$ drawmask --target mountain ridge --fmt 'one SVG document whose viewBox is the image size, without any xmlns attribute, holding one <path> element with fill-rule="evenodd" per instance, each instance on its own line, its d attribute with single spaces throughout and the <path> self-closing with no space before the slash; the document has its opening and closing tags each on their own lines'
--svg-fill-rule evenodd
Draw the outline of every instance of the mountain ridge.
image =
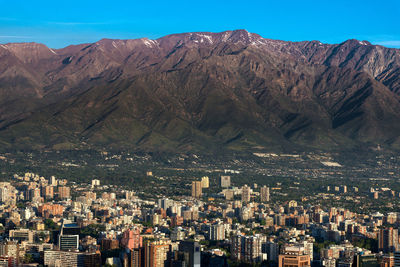
<svg viewBox="0 0 400 267">
<path fill-rule="evenodd" d="M 348 40 L 339 44 L 323 44 L 317 41 L 290 42 L 267 39 L 244 30 L 215 33 L 206 32 L 174 34 L 152 40 L 147 38 L 123 40 L 103 39 L 91 44 L 72 45 L 59 49 L 52 49 L 40 44 L 12 44 L 0 45 L 0 140 L 5 148 L 13 147 L 43 149 L 105 147 L 153 150 L 238 150 L 259 148 L 268 149 L 304 148 L 317 149 L 339 149 L 343 147 L 386 145 L 391 148 L 399 148 L 400 125 L 400 50 L 373 45 L 366 41 Z"/>
</svg>

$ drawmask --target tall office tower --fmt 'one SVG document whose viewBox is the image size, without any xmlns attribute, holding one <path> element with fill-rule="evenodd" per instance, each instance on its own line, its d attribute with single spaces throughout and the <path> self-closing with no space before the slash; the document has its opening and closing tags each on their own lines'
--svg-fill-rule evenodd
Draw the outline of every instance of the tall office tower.
<svg viewBox="0 0 400 267">
<path fill-rule="evenodd" d="M 202 188 L 209 188 L 209 177 L 207 176 L 205 176 L 201 178 L 201 184 Z"/>
<path fill-rule="evenodd" d="M 60 186 L 62 187 L 58 187 L 58 195 L 60 199 L 69 199 L 70 197 L 70 188 L 66 186 Z"/>
<path fill-rule="evenodd" d="M 184 257 L 186 265 L 184 266 L 193 267 L 200 267 L 201 265 L 201 253 L 200 246 L 197 242 L 189 241 L 181 241 L 179 244 L 179 251 L 184 253 Z"/>
<path fill-rule="evenodd" d="M 192 197 L 196 198 L 200 198 L 202 194 L 202 189 L 201 182 L 199 181 L 193 181 L 192 184 Z"/>
<path fill-rule="evenodd" d="M 167 255 L 170 250 L 170 242 L 164 241 L 154 241 L 150 242 L 147 242 L 144 247 L 144 267 L 163 267 L 165 266 L 165 262 L 167 259 Z"/>
<path fill-rule="evenodd" d="M 79 246 L 79 241 L 80 227 L 75 223 L 71 223 L 67 221 L 64 221 L 59 235 L 58 241 L 58 245 L 60 250 L 69 251 L 73 251 L 78 250 Z"/>
<path fill-rule="evenodd" d="M 219 224 L 216 224 L 210 225 L 209 230 L 209 239 L 212 240 L 224 240 L 225 238 L 225 228 L 223 224 L 217 223 Z"/>
<path fill-rule="evenodd" d="M 385 229 L 381 229 L 379 233 L 379 250 L 385 252 L 383 253 L 388 253 L 395 252 L 399 250 L 399 244 L 398 229 L 394 229 L 392 227 Z"/>
<path fill-rule="evenodd" d="M 262 252 L 262 244 L 265 243 L 265 239 L 261 235 L 247 236 L 239 235 L 237 236 L 232 236 L 231 241 L 231 256 L 233 260 L 249 263 L 258 263 L 266 260 L 267 254 Z"/>
<path fill-rule="evenodd" d="M 260 192 L 261 202 L 269 202 L 270 200 L 270 192 L 269 187 L 266 187 L 265 185 L 261 188 Z"/>
<path fill-rule="evenodd" d="M 242 202 L 246 203 L 250 202 L 251 196 L 250 187 L 249 187 L 246 185 L 245 185 L 241 188 L 242 194 Z"/>
<path fill-rule="evenodd" d="M 231 177 L 229 176 L 220 176 L 220 182 L 219 180 L 220 187 L 225 188 L 227 188 L 231 186 Z"/>
<path fill-rule="evenodd" d="M 74 251 L 78 250 L 79 246 L 79 235 L 59 235 L 59 240 L 58 245 L 60 250 L 65 251 Z"/>
</svg>

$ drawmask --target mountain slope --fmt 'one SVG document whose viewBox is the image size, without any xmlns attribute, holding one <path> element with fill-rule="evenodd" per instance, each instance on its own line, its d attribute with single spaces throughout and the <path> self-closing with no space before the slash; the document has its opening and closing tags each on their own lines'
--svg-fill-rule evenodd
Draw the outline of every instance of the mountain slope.
<svg viewBox="0 0 400 267">
<path fill-rule="evenodd" d="M 109 147 L 115 149 L 133 149 L 179 151 L 208 151 L 256 149 L 284 150 L 299 149 L 339 149 L 357 146 L 384 144 L 394 149 L 400 146 L 400 103 L 399 50 L 386 48 L 352 40 L 336 45 L 322 44 L 316 41 L 296 43 L 265 39 L 258 35 L 239 30 L 219 33 L 191 33 L 170 35 L 159 39 L 116 40 L 104 39 L 96 43 L 71 46 L 61 49 L 51 49 L 39 44 L 9 44 L 0 46 L 0 100 L 2 104 L 0 127 L 0 139 L 4 148 L 45 149 L 80 149 Z"/>
</svg>

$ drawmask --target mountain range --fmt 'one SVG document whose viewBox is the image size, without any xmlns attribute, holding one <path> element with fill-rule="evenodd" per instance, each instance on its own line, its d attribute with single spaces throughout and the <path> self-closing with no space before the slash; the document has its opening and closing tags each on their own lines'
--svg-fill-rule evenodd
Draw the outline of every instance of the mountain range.
<svg viewBox="0 0 400 267">
<path fill-rule="evenodd" d="M 10 43 L 0 45 L 0 142 L 2 150 L 17 149 L 100 149 L 163 151 L 268 151 L 310 149 L 335 150 L 382 146 L 392 149 L 400 149 L 400 50 L 371 44 L 367 41 L 349 40 L 339 44 L 325 44 L 318 41 L 291 42 L 267 39 L 245 30 L 236 30 L 218 33 L 198 32 L 169 35 L 155 40 L 145 38 L 130 40 L 103 39 L 94 43 L 73 45 L 60 49 L 52 49 L 37 43 Z"/>
</svg>

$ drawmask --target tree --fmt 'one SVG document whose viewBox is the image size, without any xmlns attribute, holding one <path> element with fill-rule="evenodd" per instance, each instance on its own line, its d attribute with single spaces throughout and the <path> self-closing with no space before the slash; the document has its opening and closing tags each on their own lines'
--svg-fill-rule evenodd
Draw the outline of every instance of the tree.
<svg viewBox="0 0 400 267">
<path fill-rule="evenodd" d="M 54 230 L 58 229 L 58 227 L 54 221 L 50 219 L 46 219 L 44 222 L 45 226 L 45 229 L 48 230 Z"/>
<path fill-rule="evenodd" d="M 81 230 L 81 237 L 88 236 L 88 235 L 95 238 L 98 238 L 100 233 L 101 232 L 106 230 L 104 225 L 100 224 L 91 224 L 85 227 Z"/>
<path fill-rule="evenodd" d="M 32 255 L 30 254 L 25 254 L 23 261 L 23 263 L 29 264 L 27 263 L 33 263 L 34 261 L 34 259 Z"/>
</svg>

